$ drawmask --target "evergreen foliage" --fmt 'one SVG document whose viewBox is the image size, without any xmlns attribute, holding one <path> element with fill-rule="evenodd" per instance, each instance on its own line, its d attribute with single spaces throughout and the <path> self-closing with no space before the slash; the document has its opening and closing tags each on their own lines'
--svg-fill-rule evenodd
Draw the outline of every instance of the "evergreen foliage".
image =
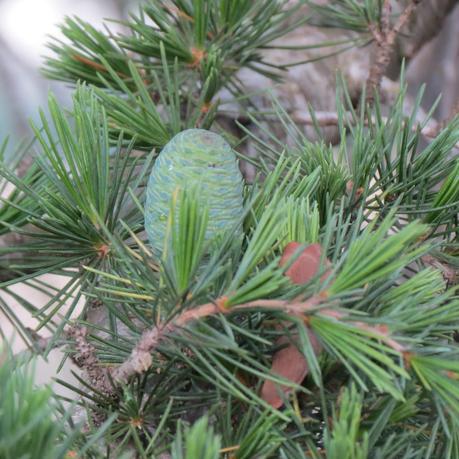
<svg viewBox="0 0 459 459">
<path fill-rule="evenodd" d="M 453 118 L 429 144 L 423 144 L 418 114 L 422 89 L 410 114 L 404 112 L 405 84 L 391 107 L 383 107 L 376 94 L 374 104 L 366 104 L 365 93 L 356 106 L 341 79 L 337 85 L 337 123 L 342 137 L 335 147 L 325 144 L 317 122 L 318 141 L 309 140 L 274 98 L 270 114 L 258 112 L 237 73 L 244 67 L 274 79 L 282 78 L 284 68 L 264 60 L 262 51 L 303 22 L 348 29 L 360 33 L 341 48 L 367 43 L 369 27 L 380 20 L 382 1 L 333 1 L 325 6 L 311 5 L 311 17 L 303 17 L 285 1 L 203 0 L 150 0 L 124 24 L 129 32 L 123 35 L 101 32 L 81 20 L 68 18 L 61 28 L 69 42 L 52 41 L 44 73 L 75 86 L 72 108 L 66 112 L 51 94 L 48 118 L 42 111 L 40 124 L 33 127 L 34 139 L 12 162 L 1 155 L 0 172 L 2 189 L 12 185 L 12 191 L 2 194 L 0 233 L 21 235 L 23 242 L 0 248 L 0 288 L 19 302 L 52 336 L 44 353 L 61 344 L 82 368 L 78 386 L 57 380 L 74 391 L 81 423 L 73 421 L 75 408 L 62 405 L 48 388 L 36 388 L 20 357 L 9 357 L 0 369 L 0 457 L 49 458 L 175 458 L 389 459 L 459 458 L 459 347 L 454 336 L 459 323 L 458 289 L 444 266 L 459 266 L 459 159 L 452 152 L 459 141 L 459 118 Z M 215 240 L 203 240 L 210 217 L 206 203 L 197 191 L 179 192 L 180 208 L 176 208 L 173 194 L 162 257 L 153 252 L 145 232 L 144 209 L 148 177 L 159 153 L 174 135 L 188 128 L 210 129 L 226 137 L 241 157 L 257 167 L 257 178 L 244 184 L 244 209 L 239 221 Z M 293 284 L 286 273 L 300 254 L 281 267 L 279 261 L 288 242 L 319 243 L 323 253 L 316 274 L 302 284 Z M 219 93 L 228 90 L 252 124 L 239 126 L 258 154 L 250 158 L 220 122 Z M 291 381 L 270 371 L 273 356 L 280 348 L 279 337 L 286 337 L 303 355 L 309 368 L 305 382 Z M 23 326 L 7 300 L 0 299 L 0 309 L 35 353 L 34 332 Z M 50 300 L 40 309 L 10 289 L 20 281 L 48 295 Z M 276 409 L 259 394 L 264 381 L 276 382 L 284 406 Z M 43 273 L 66 276 L 66 284 L 58 290 L 42 279 Z M 17 162 L 29 154 L 34 161 L 25 174 L 17 173 Z M 269 127 L 273 117 L 286 130 L 282 138 Z M 77 303 L 84 301 L 83 311 L 75 318 Z M 96 311 L 104 320 L 92 321 Z"/>
</svg>

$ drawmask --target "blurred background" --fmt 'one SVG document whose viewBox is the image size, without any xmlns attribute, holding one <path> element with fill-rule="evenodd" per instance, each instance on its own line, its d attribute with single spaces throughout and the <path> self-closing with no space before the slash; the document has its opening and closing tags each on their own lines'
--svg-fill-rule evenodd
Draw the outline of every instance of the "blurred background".
<svg viewBox="0 0 459 459">
<path fill-rule="evenodd" d="M 44 55 L 48 53 L 46 46 L 50 36 L 61 37 L 59 26 L 65 16 L 77 16 L 101 28 L 104 19 L 127 19 L 128 12 L 136 9 L 137 0 L 0 0 L 0 143 L 8 135 L 11 139 L 11 147 L 21 138 L 29 132 L 29 118 L 36 119 L 39 107 L 45 107 L 48 92 L 52 90 L 63 101 L 69 98 L 70 89 L 63 84 L 48 81 L 41 75 L 40 70 Z M 122 27 L 118 24 L 112 23 L 110 29 L 117 32 Z"/>
</svg>

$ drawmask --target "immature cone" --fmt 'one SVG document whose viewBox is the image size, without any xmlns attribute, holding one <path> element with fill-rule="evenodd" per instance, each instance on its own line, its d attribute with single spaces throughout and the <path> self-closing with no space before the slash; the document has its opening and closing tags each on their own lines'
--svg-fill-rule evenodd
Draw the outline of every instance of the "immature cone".
<svg viewBox="0 0 459 459">
<path fill-rule="evenodd" d="M 280 376 L 297 384 L 300 384 L 308 374 L 309 370 L 308 364 L 304 356 L 298 349 L 296 345 L 292 340 L 295 341 L 296 335 L 292 335 L 289 339 L 282 337 L 277 340 L 276 344 L 281 346 L 290 342 L 287 346 L 274 353 L 271 370 L 272 374 Z M 311 244 L 304 249 L 290 266 L 285 273 L 291 280 L 294 284 L 304 284 L 318 274 L 320 267 L 320 262 L 322 253 L 320 244 Z M 261 394 L 261 398 L 277 409 L 283 405 L 283 400 L 280 394 L 281 391 L 286 394 L 292 389 L 286 386 L 279 386 L 268 380 L 263 383 Z M 285 248 L 279 264 L 282 266 L 286 265 L 298 250 L 302 244 L 295 242 L 291 242 Z M 311 331 L 307 330 L 308 336 L 312 347 L 316 355 L 320 353 L 322 348 L 316 337 Z M 322 281 L 330 274 L 327 272 L 321 278 Z M 327 266 L 331 265 L 329 261 L 325 260 Z"/>
<path fill-rule="evenodd" d="M 243 178 L 238 166 L 236 155 L 228 143 L 218 134 L 203 129 L 190 129 L 182 132 L 173 137 L 163 149 L 157 158 L 151 173 L 147 188 L 145 211 L 145 228 L 155 255 L 160 256 L 163 250 L 168 218 L 173 194 L 179 188 L 184 190 L 198 189 L 198 195 L 201 203 L 207 205 L 209 209 L 209 219 L 206 235 L 206 240 L 213 239 L 217 234 L 233 228 L 236 222 L 241 218 L 243 211 Z"/>
</svg>

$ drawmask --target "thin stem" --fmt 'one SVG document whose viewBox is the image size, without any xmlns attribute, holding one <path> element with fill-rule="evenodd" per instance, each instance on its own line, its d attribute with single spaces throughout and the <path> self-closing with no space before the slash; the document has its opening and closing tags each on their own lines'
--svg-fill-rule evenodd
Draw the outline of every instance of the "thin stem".
<svg viewBox="0 0 459 459">
<path fill-rule="evenodd" d="M 397 37 L 401 29 L 411 16 L 417 5 L 423 0 L 411 0 L 406 8 L 399 17 L 394 26 L 390 27 L 390 0 L 385 0 L 383 5 L 379 27 L 372 25 L 368 28 L 372 34 L 376 44 L 376 54 L 374 62 L 370 69 L 370 72 L 367 81 L 368 92 L 366 102 L 373 104 L 375 96 L 380 90 L 382 77 L 390 61 L 391 54 Z"/>
<path fill-rule="evenodd" d="M 284 300 L 274 300 L 264 299 L 249 302 L 226 308 L 227 297 L 218 298 L 214 303 L 207 303 L 183 312 L 174 320 L 162 326 L 156 326 L 145 331 L 129 357 L 119 366 L 112 371 L 111 375 L 116 384 L 126 384 L 132 376 L 146 371 L 152 366 L 152 359 L 151 354 L 167 336 L 190 323 L 213 315 L 222 314 L 226 315 L 239 311 L 245 311 L 257 309 L 282 311 L 289 315 L 303 318 L 305 313 L 311 312 L 327 299 L 327 294 L 323 292 L 304 301 L 297 301 L 291 302 Z M 371 326 L 361 322 L 351 322 L 358 328 L 369 331 L 397 352 L 404 352 L 404 346 L 391 337 L 386 326 Z M 347 317 L 345 313 L 331 309 L 319 309 L 318 314 L 338 320 Z"/>
</svg>

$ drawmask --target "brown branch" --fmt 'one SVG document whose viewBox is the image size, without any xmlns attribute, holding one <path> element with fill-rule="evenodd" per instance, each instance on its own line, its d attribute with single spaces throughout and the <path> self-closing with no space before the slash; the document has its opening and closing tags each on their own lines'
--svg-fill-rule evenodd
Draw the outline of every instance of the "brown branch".
<svg viewBox="0 0 459 459">
<path fill-rule="evenodd" d="M 318 111 L 312 116 L 308 113 L 297 110 L 289 113 L 291 120 L 297 124 L 311 126 L 317 123 L 321 127 L 331 127 L 338 126 L 339 122 L 339 117 L 336 112 Z M 417 123 L 412 127 L 412 131 L 417 132 L 419 128 L 421 133 L 425 138 L 433 140 L 443 128 L 438 122 L 432 120 L 425 126 L 421 128 L 421 124 Z M 346 112 L 344 115 L 344 123 L 347 125 L 355 125 L 355 123 L 361 121 L 353 119 L 351 112 Z M 236 112 L 223 111 L 223 115 L 230 115 L 241 120 L 246 120 L 243 116 Z M 270 117 L 264 114 L 264 119 L 270 122 L 282 122 L 275 116 Z M 389 118 L 382 117 L 381 120 L 384 123 L 388 122 Z M 365 120 L 366 127 L 370 124 L 368 120 Z M 459 149 L 459 143 L 454 147 Z"/>
<path fill-rule="evenodd" d="M 78 62 L 82 63 L 98 71 L 104 72 L 108 72 L 104 65 L 101 64 L 83 56 L 78 54 L 73 54 L 73 59 Z"/>
<path fill-rule="evenodd" d="M 337 113 L 333 112 L 315 112 L 313 117 L 309 114 L 297 111 L 290 114 L 291 120 L 298 124 L 311 125 L 317 124 L 322 127 L 328 127 L 337 126 L 339 123 L 339 118 Z M 420 130 L 420 134 L 429 140 L 435 139 L 438 135 L 455 116 L 451 116 L 445 123 L 439 123 L 433 120 L 423 127 L 421 127 L 421 123 L 417 123 L 413 125 L 412 130 L 414 133 Z M 353 118 L 350 112 L 345 113 L 344 121 L 346 125 L 354 125 L 356 121 Z M 381 117 L 381 123 L 386 123 L 390 120 L 385 117 Z M 453 147 L 459 150 L 459 142 Z M 368 120 L 365 120 L 366 127 L 370 124 Z M 459 105 L 457 111 L 454 115 L 456 115 L 459 111 Z M 276 121 L 274 117 L 269 121 Z"/>
<path fill-rule="evenodd" d="M 391 1 L 392 0 L 384 0 L 382 7 L 380 23 L 381 33 L 383 36 L 383 41 L 384 39 L 384 35 L 388 34 L 390 30 L 390 16 L 392 12 Z"/>
<path fill-rule="evenodd" d="M 227 297 L 220 298 L 214 303 L 208 303 L 183 312 L 173 321 L 163 326 L 156 326 L 145 331 L 129 357 L 118 367 L 111 372 L 111 376 L 116 384 L 126 384 L 132 376 L 147 371 L 153 363 L 151 354 L 162 341 L 166 339 L 169 333 L 176 332 L 192 322 L 218 314 L 226 315 L 231 313 L 256 309 L 280 310 L 289 315 L 304 318 L 305 313 L 310 313 L 328 298 L 325 292 L 305 301 L 293 302 L 282 300 L 259 300 L 245 303 L 230 307 L 225 307 Z M 386 326 L 371 326 L 361 322 L 350 322 L 356 327 L 370 332 L 397 352 L 404 352 L 406 348 L 390 336 L 389 331 Z M 347 314 L 331 309 L 323 308 L 317 311 L 319 315 L 339 320 L 345 318 Z"/>
<path fill-rule="evenodd" d="M 74 339 L 76 351 L 72 356 L 72 359 L 78 367 L 84 370 L 89 379 L 89 381 L 96 390 L 109 397 L 113 397 L 115 392 L 115 388 L 110 380 L 108 372 L 101 364 L 96 355 L 96 348 L 86 339 L 87 331 L 86 327 L 70 327 L 67 331 L 67 336 Z"/>
<path fill-rule="evenodd" d="M 288 314 L 295 316 L 300 316 L 306 312 L 318 306 L 326 298 L 321 296 L 311 297 L 308 301 L 291 303 L 283 300 L 259 300 L 238 305 L 231 307 L 225 307 L 225 298 L 220 299 L 213 303 L 208 303 L 183 312 L 173 321 L 163 326 L 156 326 L 145 331 L 129 357 L 125 362 L 112 371 L 112 376 L 115 382 L 119 384 L 127 383 L 130 378 L 137 373 L 141 373 L 149 369 L 152 364 L 151 352 L 166 338 L 168 334 L 176 331 L 182 328 L 189 323 L 217 314 L 229 314 L 238 311 L 262 308 L 274 310 L 282 310 Z"/>
<path fill-rule="evenodd" d="M 385 0 L 383 5 L 379 27 L 373 24 L 369 29 L 375 41 L 376 47 L 376 54 L 375 59 L 370 69 L 367 81 L 367 94 L 366 101 L 371 104 L 374 102 L 375 94 L 380 92 L 382 78 L 390 62 L 391 54 L 398 35 L 403 26 L 405 25 L 418 5 L 422 0 L 411 0 L 407 7 L 401 14 L 395 24 L 391 28 L 390 21 L 390 0 Z"/>
<path fill-rule="evenodd" d="M 314 117 L 309 114 L 297 111 L 290 114 L 292 121 L 298 124 L 313 125 L 317 122 L 318 126 L 325 127 L 337 126 L 339 123 L 339 115 L 335 112 L 315 112 Z M 426 137 L 432 139 L 438 135 L 439 129 L 439 123 L 433 121 L 421 129 L 421 134 Z M 345 125 L 353 125 L 361 120 L 354 121 L 351 112 L 346 112 L 344 118 Z M 414 133 L 420 128 L 421 124 L 417 122 L 412 129 Z M 382 116 L 381 121 L 386 124 L 389 120 L 389 119 Z M 369 121 L 365 119 L 365 125 L 369 126 Z"/>
<path fill-rule="evenodd" d="M 92 68 L 96 71 L 103 72 L 108 72 L 108 70 L 104 65 L 99 63 L 79 54 L 73 54 L 72 56 L 74 60 Z M 117 71 L 115 72 L 120 78 L 125 80 L 130 78 L 129 76 L 121 72 Z M 149 84 L 147 80 L 143 78 L 143 82 L 147 85 Z M 138 70 L 140 74 L 141 73 L 139 68 Z"/>
</svg>

